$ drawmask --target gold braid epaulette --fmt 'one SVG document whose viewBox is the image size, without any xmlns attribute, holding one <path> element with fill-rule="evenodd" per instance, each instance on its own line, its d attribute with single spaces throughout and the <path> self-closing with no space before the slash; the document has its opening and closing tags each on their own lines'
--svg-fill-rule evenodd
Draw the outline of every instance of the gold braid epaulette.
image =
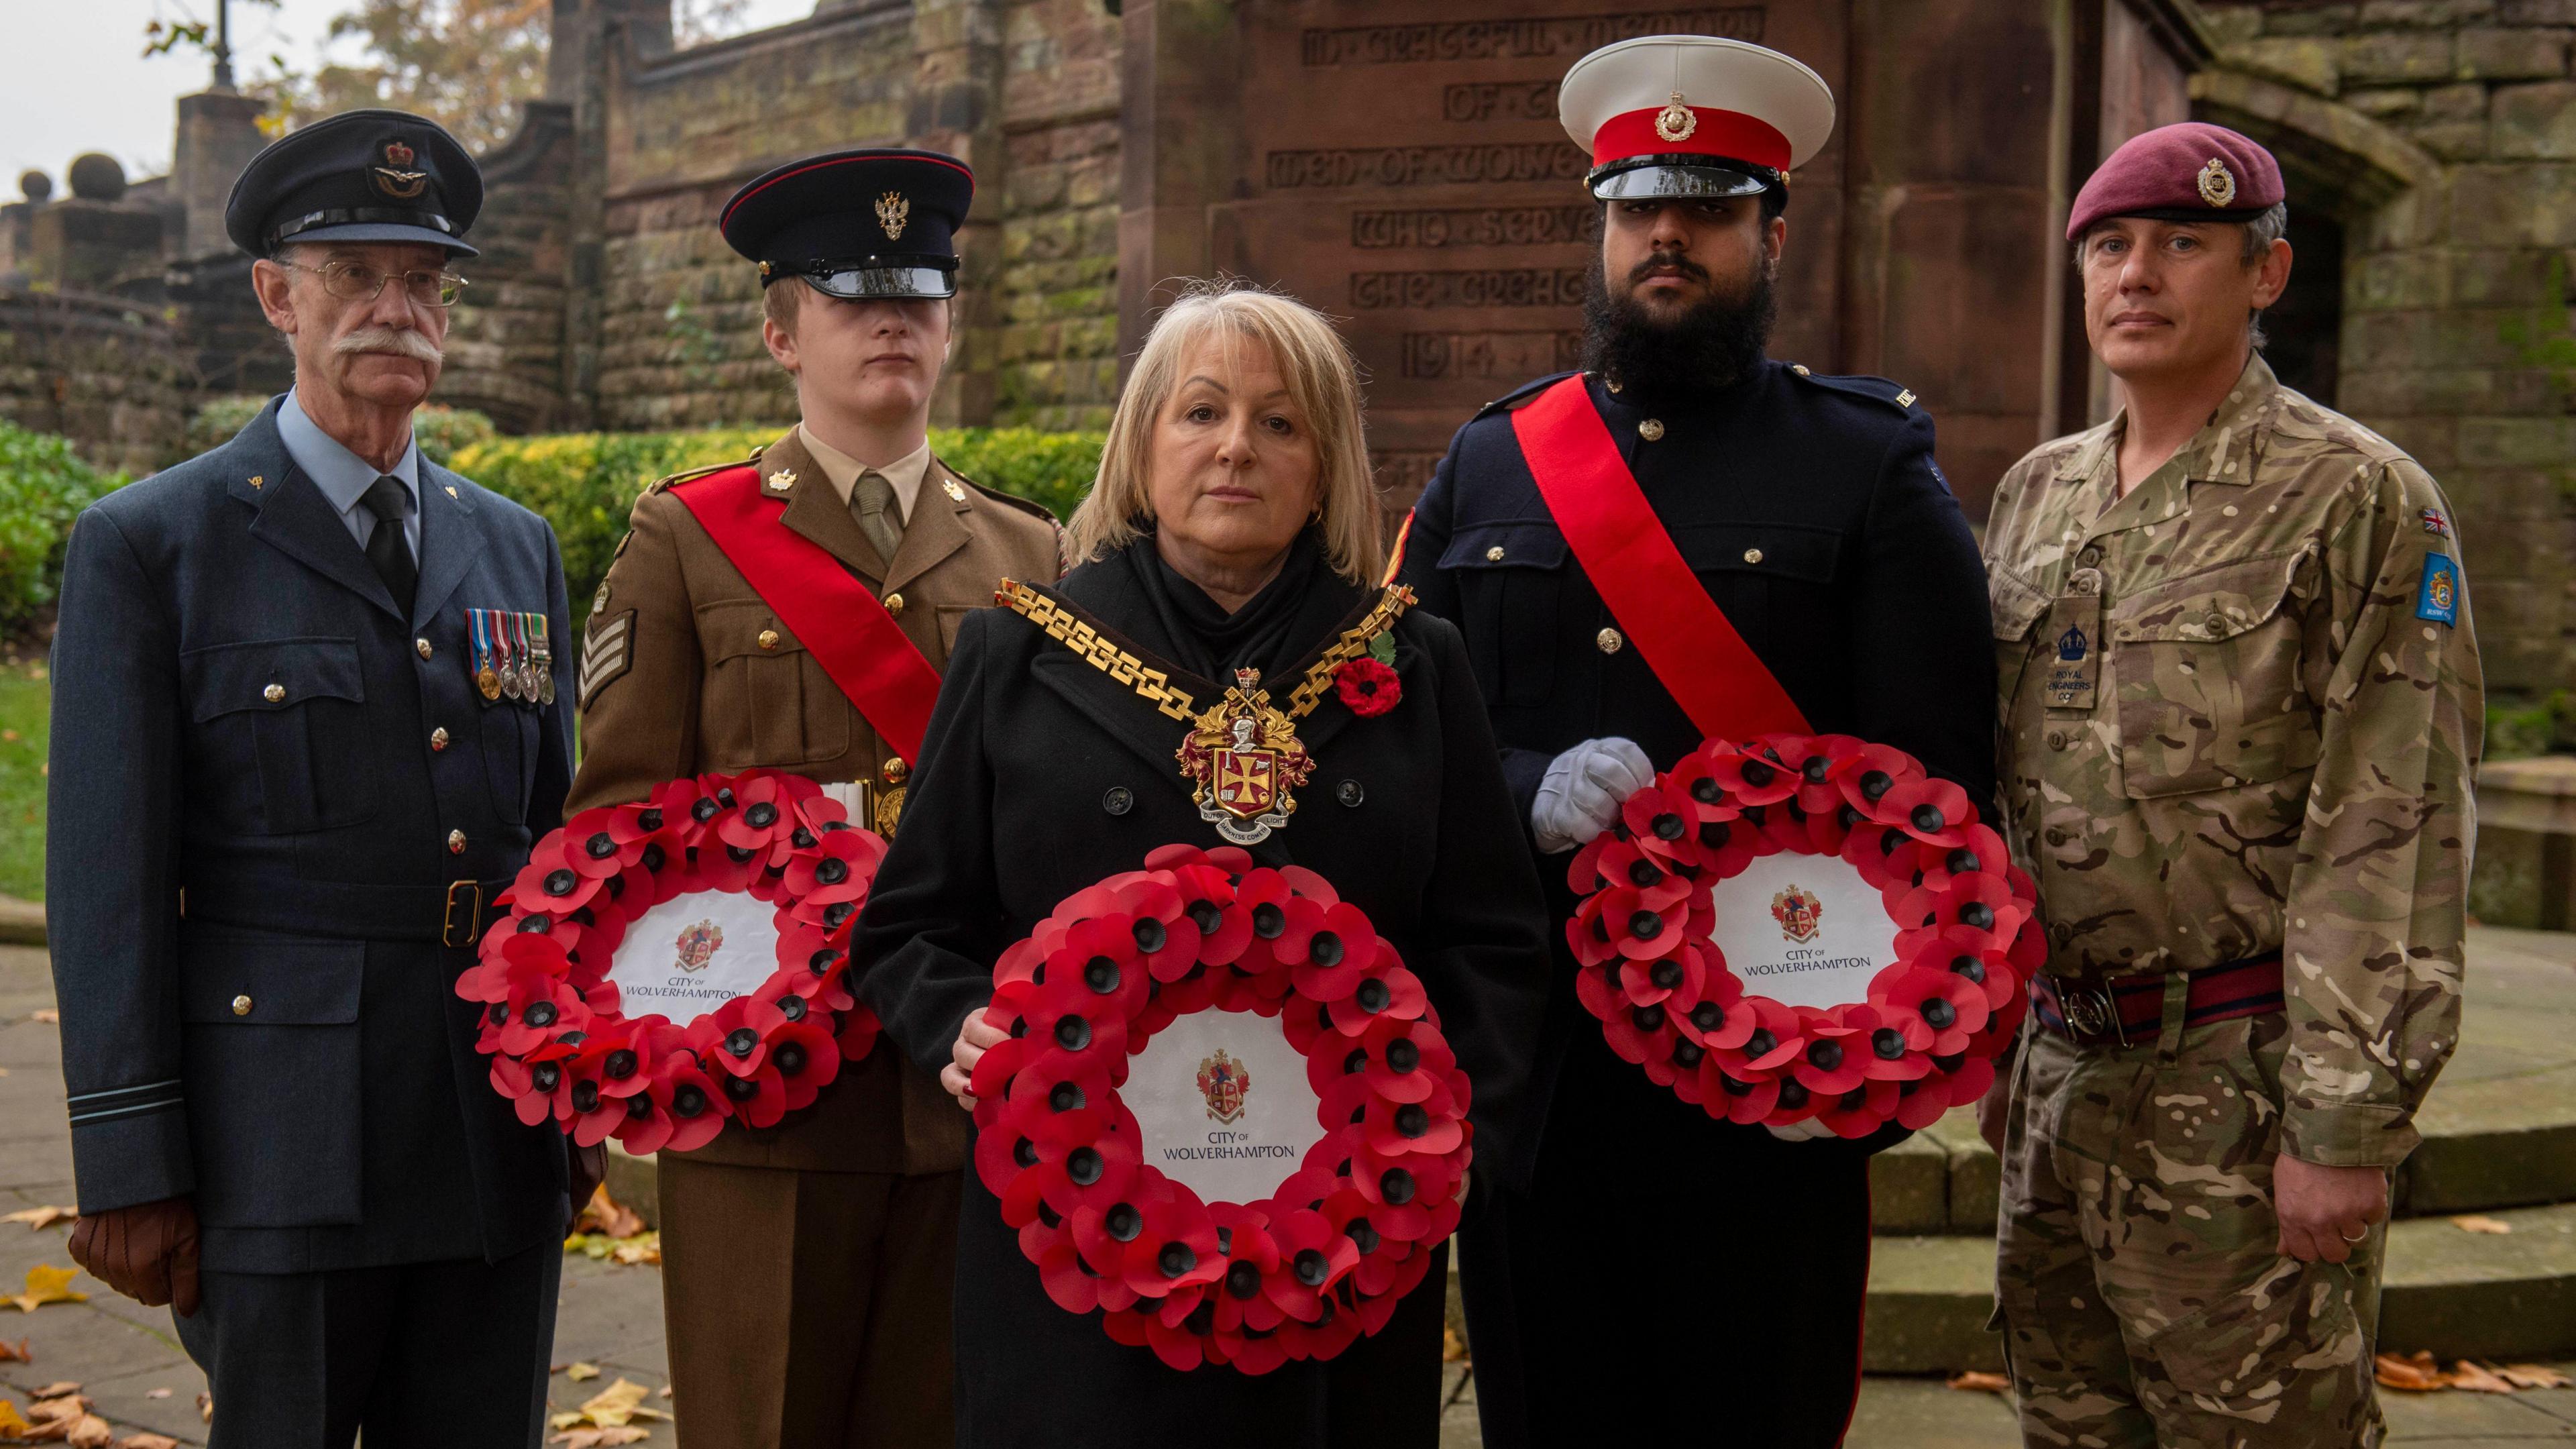
<svg viewBox="0 0 2576 1449">
<path fill-rule="evenodd" d="M 1167 672 L 1147 665 L 1143 660 L 1117 646 L 1086 621 L 1058 607 L 1053 599 L 1024 584 L 1006 578 L 995 592 L 995 602 L 1018 613 L 1116 681 L 1128 686 L 1172 719 L 1192 720 L 1195 710 L 1193 695 L 1171 684 Z M 1285 715 L 1293 720 L 1313 711 L 1334 686 L 1334 674 L 1344 665 L 1367 651 L 1371 640 L 1389 628 L 1417 600 L 1408 586 L 1388 586 L 1372 609 L 1317 659 L 1291 694 Z"/>
<path fill-rule="evenodd" d="M 1408 586 L 1396 585 L 1386 587 L 1377 603 L 1359 623 L 1345 632 L 1310 668 L 1291 695 L 1287 715 L 1294 720 L 1313 710 L 1334 685 L 1334 675 L 1342 666 L 1366 652 L 1372 639 L 1389 628 L 1416 600 Z"/>
<path fill-rule="evenodd" d="M 1087 622 L 1058 608 L 1054 600 L 1022 583 L 1005 578 L 995 594 L 996 603 L 1023 615 L 1040 629 L 1121 684 L 1127 685 L 1167 716 L 1186 722 L 1195 714 L 1193 696 L 1169 684 L 1169 675 L 1119 648 Z"/>
</svg>

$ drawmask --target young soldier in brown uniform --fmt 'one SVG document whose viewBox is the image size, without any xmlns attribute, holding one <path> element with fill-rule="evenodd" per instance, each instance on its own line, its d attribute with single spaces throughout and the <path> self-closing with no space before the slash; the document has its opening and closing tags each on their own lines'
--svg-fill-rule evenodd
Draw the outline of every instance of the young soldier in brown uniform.
<svg viewBox="0 0 2576 1449">
<path fill-rule="evenodd" d="M 1001 578 L 1058 577 L 1058 529 L 1045 509 L 974 485 L 929 455 L 928 406 L 949 345 L 955 262 L 951 237 L 972 199 L 972 176 L 953 157 L 877 149 L 807 158 L 747 183 L 721 213 L 727 243 L 759 264 L 765 289 L 764 341 L 795 379 L 804 422 L 742 464 L 662 480 L 641 498 L 588 625 L 579 688 L 584 756 L 567 810 L 641 799 L 668 778 L 761 766 L 831 782 L 857 822 L 891 830 L 912 762 L 894 740 L 917 736 L 936 678 L 911 660 L 908 685 L 857 683 L 831 640 L 801 636 L 788 622 L 826 590 L 865 586 L 823 616 L 942 669 L 961 619 L 990 602 Z M 883 1047 L 842 1073 L 810 1110 L 770 1130 L 734 1127 L 691 1154 L 661 1154 L 659 1184 L 668 1344 L 683 1449 L 946 1445 L 951 1439 L 950 1298 L 959 1180 L 968 1123 L 930 1076 Z M 783 500 L 783 512 L 745 510 L 747 534 L 702 524 L 708 497 L 730 488 L 740 502 Z"/>
</svg>

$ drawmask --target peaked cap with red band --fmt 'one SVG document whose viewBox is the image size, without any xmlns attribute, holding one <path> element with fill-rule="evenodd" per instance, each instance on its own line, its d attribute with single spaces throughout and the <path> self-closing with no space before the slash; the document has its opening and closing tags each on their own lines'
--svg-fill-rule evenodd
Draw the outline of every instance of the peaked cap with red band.
<svg viewBox="0 0 2576 1449">
<path fill-rule="evenodd" d="M 2160 127 L 2131 138 L 2112 153 L 2080 189 L 2071 209 L 2066 238 L 2078 241 L 2096 222 L 2125 215 L 2167 221 L 2247 222 L 2285 199 L 2285 188 L 2276 159 L 2261 145 L 2234 130 L 2203 122 L 2185 122 Z"/>
<path fill-rule="evenodd" d="M 762 286 L 794 276 L 828 295 L 845 299 L 953 296 L 958 262 L 953 235 L 964 223 L 975 187 L 971 170 L 960 159 L 937 152 L 899 148 L 866 148 L 813 156 L 786 163 L 743 185 L 720 212 L 719 229 L 732 249 L 759 264 Z"/>
<path fill-rule="evenodd" d="M 1822 149 L 1833 129 L 1836 103 L 1818 73 L 1784 54 L 1747 43 L 1707 36 L 1669 35 L 1633 38 L 1596 50 L 1576 62 L 1561 83 L 1558 106 L 1567 134 L 1593 156 L 1585 184 L 1601 199 L 1751 195 L 1787 185 L 1788 173 Z"/>
</svg>

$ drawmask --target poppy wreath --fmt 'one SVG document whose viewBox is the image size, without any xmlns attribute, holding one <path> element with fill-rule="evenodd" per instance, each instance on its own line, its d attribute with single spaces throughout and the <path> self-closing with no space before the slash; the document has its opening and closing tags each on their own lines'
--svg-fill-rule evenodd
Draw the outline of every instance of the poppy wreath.
<svg viewBox="0 0 2576 1449">
<path fill-rule="evenodd" d="M 1578 962 L 1577 993 L 1616 1053 L 1716 1119 L 1781 1126 L 1814 1118 L 1844 1139 L 1865 1136 L 1891 1120 L 1921 1130 L 1953 1106 L 1977 1101 L 1994 1081 L 1994 1061 L 2027 1010 L 2023 984 L 2045 957 L 2032 884 L 1959 786 L 1932 777 L 1906 752 L 1849 737 L 1773 734 L 1742 744 L 1712 738 L 1624 802 L 1619 822 L 1576 852 L 1568 878 L 1579 899 L 1566 934 Z M 1755 859 L 1784 852 L 1841 858 L 1881 894 L 1899 958 L 1871 979 L 1865 999 L 1825 1007 L 1793 1006 L 1748 991 L 1712 941 L 1712 887 L 1743 872 Z"/>
<path fill-rule="evenodd" d="M 987 1021 L 1011 1034 L 983 1055 L 970 1079 L 979 1134 L 974 1164 L 1054 1302 L 1074 1313 L 1102 1310 L 1105 1332 L 1123 1344 L 1148 1347 L 1175 1370 L 1219 1363 L 1256 1376 L 1292 1360 L 1328 1359 L 1384 1325 L 1458 1221 L 1456 1194 L 1470 1161 L 1469 1088 L 1419 981 L 1360 911 L 1311 870 L 1256 868 L 1242 849 L 1172 845 L 1148 855 L 1145 866 L 1077 892 L 998 959 Z M 1212 1203 L 1144 1161 L 1140 1125 L 1119 1096 L 1133 1055 L 1180 1016 L 1212 1009 L 1278 1018 L 1319 1099 L 1317 1140 L 1266 1200 Z"/>
<path fill-rule="evenodd" d="M 479 942 L 479 962 L 456 982 L 456 995 L 484 1006 L 478 1046 L 491 1057 L 490 1081 L 530 1126 L 550 1119 L 582 1146 L 613 1136 L 631 1153 L 702 1147 L 729 1119 L 764 1128 L 813 1101 L 843 1063 L 860 1061 L 874 1045 L 880 1025 L 849 989 L 849 935 L 887 846 L 880 835 L 849 825 L 844 808 L 803 777 L 756 770 L 669 780 L 643 802 L 583 811 L 541 840 L 502 899 L 509 911 Z M 629 926 L 655 906 L 692 892 L 742 892 L 776 907 L 777 968 L 760 987 L 685 1022 L 625 1014 L 609 966 Z"/>
</svg>

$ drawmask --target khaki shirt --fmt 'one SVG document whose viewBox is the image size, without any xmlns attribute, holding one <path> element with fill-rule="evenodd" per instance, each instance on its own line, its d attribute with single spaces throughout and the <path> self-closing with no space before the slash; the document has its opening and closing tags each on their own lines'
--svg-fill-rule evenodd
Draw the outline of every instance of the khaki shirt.
<svg viewBox="0 0 2576 1449">
<path fill-rule="evenodd" d="M 577 696 L 582 756 L 564 812 L 639 800 L 670 778 L 764 767 L 865 790 L 853 819 L 862 825 L 910 771 L 682 503 L 664 479 L 639 498 L 587 625 Z M 894 559 L 882 559 L 803 442 L 799 429 L 753 456 L 765 479 L 789 478 L 788 502 L 778 524 L 815 542 L 871 588 L 932 666 L 943 670 L 964 616 L 990 604 L 1003 577 L 1049 581 L 1059 576 L 1059 529 L 1040 506 L 982 488 L 932 460 Z M 967 1121 L 933 1079 L 882 1043 L 864 1062 L 844 1070 L 813 1107 L 768 1130 L 728 1129 L 692 1156 L 723 1163 L 823 1170 L 920 1173 L 951 1170 L 962 1163 Z"/>
<path fill-rule="evenodd" d="M 2052 974 L 2077 980 L 2194 970 L 2282 952 L 2290 1037 L 2280 1081 L 2286 1151 L 2320 1165 L 2395 1165 L 2418 1140 L 2411 1119 L 2456 1042 L 2483 691 L 2455 523 L 2426 471 L 2390 442 L 2281 385 L 2258 354 L 2204 429 L 2124 498 L 2117 496 L 2117 449 L 2125 417 L 2035 449 L 1999 485 L 1985 541 L 1999 662 L 2001 791 L 2014 855 L 2037 882 Z"/>
</svg>

